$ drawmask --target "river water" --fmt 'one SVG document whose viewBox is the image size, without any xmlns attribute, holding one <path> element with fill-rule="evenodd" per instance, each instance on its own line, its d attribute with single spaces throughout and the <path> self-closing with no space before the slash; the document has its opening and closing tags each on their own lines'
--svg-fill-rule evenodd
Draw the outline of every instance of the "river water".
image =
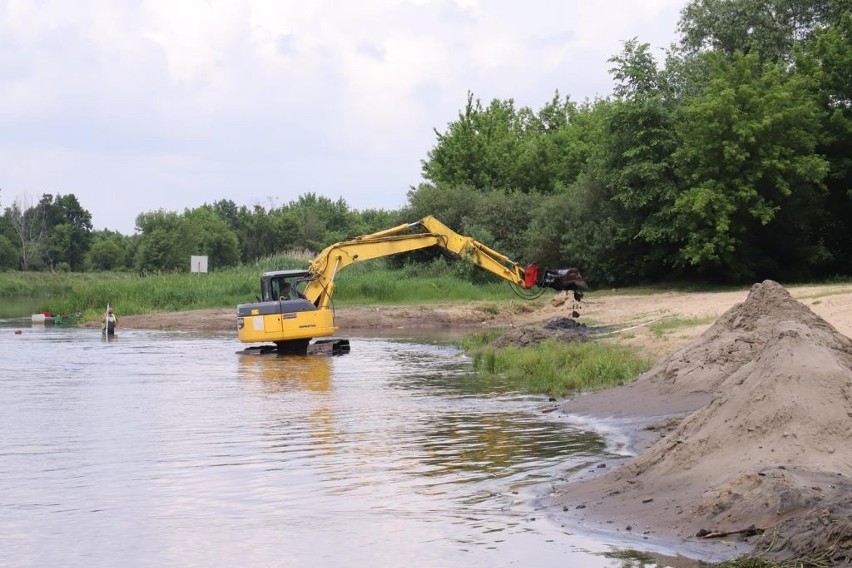
<svg viewBox="0 0 852 568">
<path fill-rule="evenodd" d="M 595 460 L 606 451 L 603 439 L 545 413 L 546 399 L 516 393 L 472 378 L 470 360 L 455 348 L 424 341 L 353 337 L 350 355 L 291 357 L 237 355 L 242 346 L 233 335 L 124 330 L 113 340 L 105 341 L 98 330 L 31 325 L 27 320 L 6 320 L 0 331 L 0 566 L 280 566 L 285 567 L 482 566 L 620 566 L 607 545 L 578 536 L 535 510 L 534 501 L 560 477 Z"/>
</svg>

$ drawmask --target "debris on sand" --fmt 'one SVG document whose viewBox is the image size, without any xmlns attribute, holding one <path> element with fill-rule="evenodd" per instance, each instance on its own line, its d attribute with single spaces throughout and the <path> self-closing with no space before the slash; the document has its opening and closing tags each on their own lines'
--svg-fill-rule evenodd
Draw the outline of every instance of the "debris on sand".
<svg viewBox="0 0 852 568">
<path fill-rule="evenodd" d="M 849 559 L 852 536 L 848 514 L 852 489 L 852 446 L 848 443 L 852 401 L 852 341 L 793 298 L 777 282 L 765 281 L 754 286 L 746 301 L 730 309 L 702 336 L 661 363 L 634 382 L 643 393 L 705 393 L 709 402 L 682 420 L 677 427 L 630 462 L 608 474 L 569 484 L 556 500 L 594 502 L 596 515 L 617 516 L 632 524 L 654 526 L 659 533 L 693 540 L 697 534 L 754 534 L 770 559 L 787 560 L 806 554 Z M 642 405 L 642 401 L 630 395 L 623 405 Z M 657 506 L 647 506 L 649 496 L 656 497 Z M 589 512 L 586 522 L 594 522 Z"/>
<path fill-rule="evenodd" d="M 562 342 L 579 342 L 586 341 L 595 330 L 571 318 L 565 317 L 554 317 L 542 326 L 526 326 L 512 330 L 496 339 L 493 343 L 494 347 L 501 348 L 509 346 L 526 347 L 550 340 Z"/>
</svg>

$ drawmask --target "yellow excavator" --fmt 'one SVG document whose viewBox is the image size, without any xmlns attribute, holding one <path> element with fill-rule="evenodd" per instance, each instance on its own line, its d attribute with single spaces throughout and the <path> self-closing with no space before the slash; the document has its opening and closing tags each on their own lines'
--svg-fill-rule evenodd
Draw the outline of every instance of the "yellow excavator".
<svg viewBox="0 0 852 568">
<path fill-rule="evenodd" d="M 338 272 L 350 264 L 435 246 L 462 257 L 510 282 L 521 297 L 534 298 L 541 294 L 545 288 L 572 291 L 577 302 L 587 286 L 577 268 L 555 269 L 541 268 L 534 264 L 523 267 L 502 254 L 471 238 L 457 233 L 433 217 L 429 215 L 423 219 L 328 246 L 310 264 L 307 270 L 283 270 L 263 273 L 260 280 L 260 295 L 254 303 L 238 304 L 237 309 L 238 338 L 244 343 L 268 343 L 244 349 L 243 353 L 306 354 L 310 347 L 323 346 L 312 352 L 346 353 L 349 349 L 348 339 L 310 340 L 331 337 L 336 331 L 332 298 L 335 288 L 334 280 Z"/>
</svg>

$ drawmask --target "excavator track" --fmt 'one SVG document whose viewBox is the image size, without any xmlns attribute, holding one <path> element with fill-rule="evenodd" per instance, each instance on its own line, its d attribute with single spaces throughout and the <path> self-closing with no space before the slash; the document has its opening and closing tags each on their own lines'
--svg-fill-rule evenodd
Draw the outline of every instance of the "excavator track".
<svg viewBox="0 0 852 568">
<path fill-rule="evenodd" d="M 322 339 L 311 342 L 294 341 L 278 342 L 280 344 L 252 346 L 237 352 L 242 355 L 280 355 L 284 356 L 289 355 L 327 355 L 336 356 L 346 354 L 350 352 L 350 344 L 348 339 L 334 338 Z"/>
</svg>

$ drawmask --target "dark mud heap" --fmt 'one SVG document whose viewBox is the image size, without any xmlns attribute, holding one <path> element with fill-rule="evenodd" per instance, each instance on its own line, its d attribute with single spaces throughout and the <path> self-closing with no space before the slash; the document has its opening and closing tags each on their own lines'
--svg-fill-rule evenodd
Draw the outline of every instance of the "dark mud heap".
<svg viewBox="0 0 852 568">
<path fill-rule="evenodd" d="M 852 341 L 793 298 L 778 283 L 766 281 L 753 287 L 746 301 L 730 309 L 695 342 L 677 352 L 630 385 L 630 394 L 615 403 L 612 394 L 581 397 L 563 408 L 570 413 L 637 415 L 651 407 L 665 414 L 665 399 L 670 397 L 672 412 L 692 410 L 673 430 L 628 463 L 606 475 L 570 484 L 557 498 L 557 502 L 587 504 L 584 522 L 592 524 L 616 518 L 627 524 L 652 527 L 648 532 L 687 539 L 729 533 L 753 535 L 754 550 L 764 551 L 767 558 L 778 560 L 825 558 L 843 566 L 852 561 L 852 448 L 849 434 L 852 424 Z"/>
</svg>

